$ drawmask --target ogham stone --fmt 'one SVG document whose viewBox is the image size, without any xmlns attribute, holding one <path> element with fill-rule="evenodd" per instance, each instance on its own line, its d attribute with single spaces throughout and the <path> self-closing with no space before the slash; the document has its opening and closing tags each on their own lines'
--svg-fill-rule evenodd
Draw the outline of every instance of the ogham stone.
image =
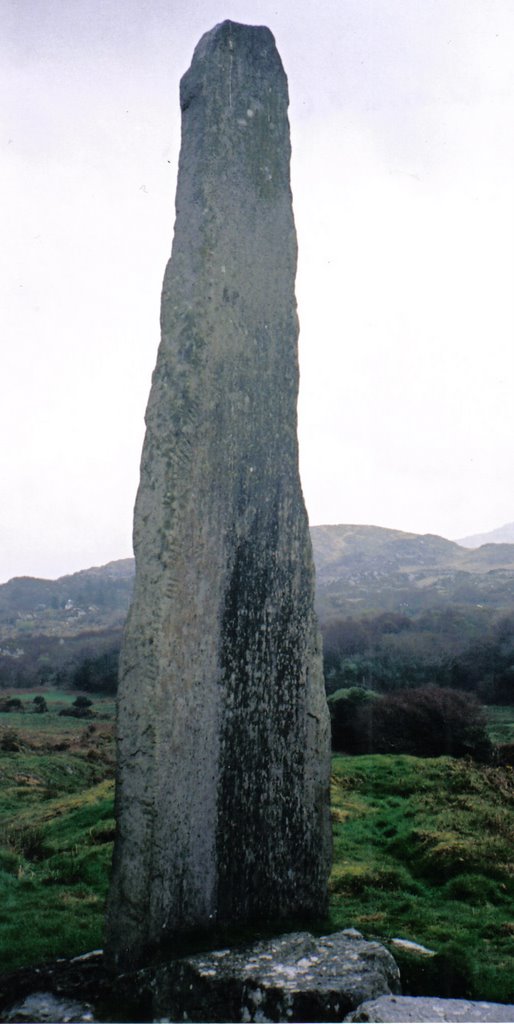
<svg viewBox="0 0 514 1024">
<path fill-rule="evenodd" d="M 329 787 L 329 722 L 323 684 L 320 638 L 313 610 L 314 574 L 307 518 L 299 479 L 296 410 L 298 383 L 296 302 L 294 296 L 297 247 L 291 202 L 287 80 L 270 30 L 226 21 L 202 37 L 181 84 L 182 134 L 172 255 L 165 272 L 161 313 L 162 336 L 146 417 L 147 427 L 134 520 L 136 583 L 122 650 L 118 706 L 117 833 L 107 919 L 107 953 L 115 966 L 135 962 L 162 940 L 219 925 L 316 917 L 324 911 L 330 858 Z"/>
</svg>

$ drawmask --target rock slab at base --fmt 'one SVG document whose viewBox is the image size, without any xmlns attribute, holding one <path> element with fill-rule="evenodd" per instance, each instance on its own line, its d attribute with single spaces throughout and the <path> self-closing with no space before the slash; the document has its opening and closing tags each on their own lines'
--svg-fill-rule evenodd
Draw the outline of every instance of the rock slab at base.
<svg viewBox="0 0 514 1024">
<path fill-rule="evenodd" d="M 345 1017 L 345 1021 L 354 1024 L 367 1024 L 371 1022 L 378 1024 L 410 1024 L 410 1022 L 452 1022 L 466 1024 L 480 1024 L 508 1022 L 514 1022 L 514 1005 L 479 1001 L 425 997 L 391 996 L 383 995 L 378 998 L 367 1001 Z"/>
<path fill-rule="evenodd" d="M 182 959 L 157 970 L 152 986 L 154 1017 L 185 1021 L 211 1021 L 272 1022 L 341 1021 L 346 1013 L 365 999 L 381 994 L 399 991 L 399 970 L 391 954 L 377 942 L 369 942 L 344 931 L 319 938 L 305 932 L 294 933 L 238 950 L 222 950 Z"/>
</svg>

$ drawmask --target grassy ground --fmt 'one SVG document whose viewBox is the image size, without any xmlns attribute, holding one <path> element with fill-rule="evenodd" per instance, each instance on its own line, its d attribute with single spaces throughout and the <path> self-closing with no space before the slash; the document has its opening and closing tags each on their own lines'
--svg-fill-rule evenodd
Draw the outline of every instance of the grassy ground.
<svg viewBox="0 0 514 1024">
<path fill-rule="evenodd" d="M 32 711 L 32 694 L 25 696 L 27 711 L 0 715 L 0 920 L 0 955 L 3 971 L 64 955 L 73 955 L 101 945 L 101 931 L 113 836 L 113 702 L 94 698 L 93 709 L 99 716 L 91 721 L 59 716 L 58 711 L 75 698 L 76 694 L 44 692 L 50 712 L 38 715 Z M 2 750 L 3 744 L 17 749 Z"/>
<path fill-rule="evenodd" d="M 334 870 L 332 874 L 330 924 L 334 928 L 355 926 L 367 937 L 411 939 L 432 948 L 438 956 L 423 960 L 392 950 L 400 962 L 405 990 L 415 993 L 446 994 L 514 1002 L 514 771 L 510 768 L 485 767 L 446 758 L 424 760 L 409 756 L 334 757 L 333 768 Z M 45 696 L 52 711 L 40 715 L 30 712 L 0 716 L 0 740 L 6 729 L 16 733 L 18 750 L 0 750 L 0 957 L 3 970 L 101 947 L 104 906 L 113 838 L 113 705 L 93 699 L 99 717 L 90 722 L 57 716 L 66 695 Z"/>
<path fill-rule="evenodd" d="M 331 914 L 333 926 L 353 925 L 365 934 L 387 939 L 400 936 L 427 946 L 439 955 L 432 960 L 393 954 L 402 961 L 403 977 L 413 991 L 514 1002 L 514 779 L 512 769 L 485 767 L 447 758 L 427 760 L 404 756 L 334 757 L 333 770 L 334 864 L 331 882 Z"/>
</svg>

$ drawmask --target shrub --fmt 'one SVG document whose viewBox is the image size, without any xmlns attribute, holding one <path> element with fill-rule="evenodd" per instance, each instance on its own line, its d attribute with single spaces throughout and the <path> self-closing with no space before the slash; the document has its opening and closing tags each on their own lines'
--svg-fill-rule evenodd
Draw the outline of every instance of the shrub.
<svg viewBox="0 0 514 1024">
<path fill-rule="evenodd" d="M 373 701 L 381 698 L 373 691 L 359 687 L 351 687 L 338 690 L 328 698 L 328 703 L 331 717 L 332 739 L 332 748 L 338 752 L 356 753 L 370 748 L 369 730 L 372 717 L 369 710 Z M 364 706 L 367 712 L 363 715 L 358 714 Z"/>
<path fill-rule="evenodd" d="M 24 706 L 22 700 L 18 698 L 7 697 L 2 703 L 0 709 L 3 712 L 24 712 Z"/>
<path fill-rule="evenodd" d="M 18 752 L 21 748 L 21 741 L 17 732 L 14 729 L 8 728 L 1 731 L 0 736 L 0 749 L 5 752 Z"/>
<path fill-rule="evenodd" d="M 501 765 L 514 767 L 514 743 L 505 743 L 497 746 L 496 751 L 497 762 Z"/>
<path fill-rule="evenodd" d="M 79 695 L 73 702 L 72 706 L 61 710 L 59 713 L 60 716 L 66 716 L 78 718 L 86 718 L 86 719 L 95 717 L 95 713 L 91 709 L 93 704 L 92 700 L 85 696 Z"/>
<path fill-rule="evenodd" d="M 93 703 L 91 699 L 85 696 L 79 695 L 73 702 L 73 706 L 77 708 L 81 708 L 82 709 L 91 707 Z"/>
<path fill-rule="evenodd" d="M 44 696 L 40 695 L 36 695 L 33 700 L 34 708 L 35 713 L 44 713 L 48 711 L 48 707 Z"/>
<path fill-rule="evenodd" d="M 389 753 L 431 757 L 446 755 L 457 757 L 470 756 L 482 761 L 491 761 L 493 749 L 488 737 L 485 712 L 472 694 L 431 686 L 382 695 L 357 687 L 337 691 L 329 699 L 332 724 L 332 741 L 334 750 L 350 753 Z"/>
<path fill-rule="evenodd" d="M 377 753 L 403 753 L 424 757 L 433 757 L 445 755 L 457 757 L 470 756 L 482 761 L 490 761 L 492 756 L 492 745 L 488 737 L 485 712 L 476 699 L 470 693 L 430 686 L 387 695 L 367 707 L 361 706 L 357 716 L 363 752 L 371 750 Z"/>
<path fill-rule="evenodd" d="M 72 707 L 65 708 L 59 711 L 59 716 L 72 717 L 83 719 L 86 719 L 95 717 L 95 713 L 88 707 L 78 707 L 70 706 Z"/>
</svg>

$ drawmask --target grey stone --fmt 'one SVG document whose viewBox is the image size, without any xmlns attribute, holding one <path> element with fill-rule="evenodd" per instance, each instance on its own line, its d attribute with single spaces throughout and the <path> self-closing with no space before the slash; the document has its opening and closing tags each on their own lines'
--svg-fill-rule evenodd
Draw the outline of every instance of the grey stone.
<svg viewBox="0 0 514 1024">
<path fill-rule="evenodd" d="M 430 949 L 420 944 L 410 940 L 398 937 L 399 938 L 393 938 L 389 940 L 390 944 L 403 951 L 408 952 L 422 956 L 431 957 L 436 956 L 436 951 Z"/>
<path fill-rule="evenodd" d="M 299 477 L 296 426 L 298 329 L 294 291 L 297 249 L 291 202 L 287 81 L 270 31 L 226 21 L 202 37 L 181 86 L 183 125 L 172 255 L 164 279 L 161 316 L 162 337 L 146 416 L 147 428 L 134 521 L 136 581 L 122 652 L 118 711 L 117 834 L 107 921 L 107 954 L 113 967 L 137 963 L 149 948 L 184 932 L 246 921 L 318 916 L 324 911 L 330 858 L 329 787 L 329 721 L 323 685 L 319 632 L 313 611 L 314 582 L 311 544 Z"/>
<path fill-rule="evenodd" d="M 348 1022 L 372 1022 L 408 1024 L 412 1022 L 463 1022 L 467 1024 L 480 1022 L 514 1022 L 514 1005 L 488 1002 L 426 997 L 396 996 L 382 996 L 365 1002 L 344 1018 Z"/>
<path fill-rule="evenodd" d="M 378 943 L 350 937 L 343 932 L 317 938 L 304 931 L 261 942 L 241 950 L 221 950 L 176 961 L 158 969 L 152 986 L 154 993 L 153 1013 L 156 1018 L 196 1021 L 341 1021 L 346 1013 L 365 999 L 381 994 L 399 991 L 399 970 L 390 953 Z"/>
<path fill-rule="evenodd" d="M 47 992 L 35 992 L 11 1006 L 0 1018 L 7 1022 L 27 1022 L 27 1024 L 36 1024 L 36 1022 L 53 1022 L 61 1024 L 68 1022 L 82 1022 L 86 1024 L 95 1020 L 91 1005 L 79 1002 Z"/>
</svg>

